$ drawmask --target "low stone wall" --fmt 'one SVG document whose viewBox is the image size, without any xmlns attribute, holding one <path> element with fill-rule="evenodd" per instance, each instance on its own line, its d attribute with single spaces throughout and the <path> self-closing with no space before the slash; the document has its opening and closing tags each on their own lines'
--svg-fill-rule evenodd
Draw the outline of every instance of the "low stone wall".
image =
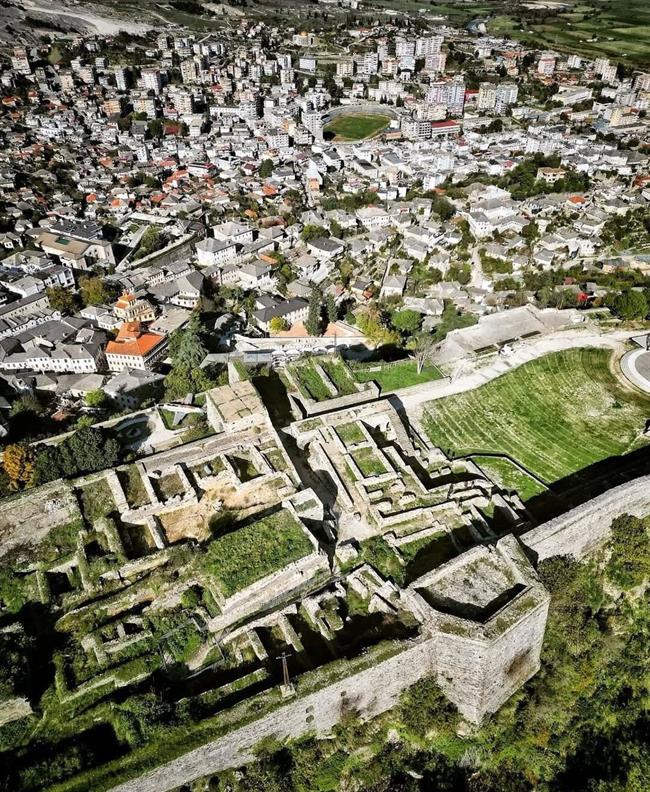
<svg viewBox="0 0 650 792">
<path fill-rule="evenodd" d="M 290 701 L 269 714 L 218 739 L 192 751 L 135 780 L 114 787 L 110 792 L 166 792 L 201 777 L 241 765 L 255 759 L 254 748 L 264 738 L 272 737 L 278 740 L 294 739 L 308 733 L 324 734 L 337 724 L 348 707 L 369 719 L 395 706 L 403 690 L 432 672 L 434 651 L 432 640 L 424 640 L 372 667 L 327 686 L 316 692 Z"/>
<path fill-rule="evenodd" d="M 529 531 L 521 536 L 521 542 L 531 550 L 538 562 L 557 555 L 581 559 L 608 539 L 612 521 L 625 513 L 640 517 L 650 514 L 650 474 L 618 486 L 582 505 Z"/>
<path fill-rule="evenodd" d="M 209 629 L 213 632 L 219 632 L 231 624 L 262 608 L 271 603 L 280 595 L 289 594 L 293 591 L 298 590 L 307 582 L 320 573 L 329 574 L 329 567 L 327 556 L 316 551 L 311 554 L 288 565 L 277 572 L 271 574 L 252 584 L 245 589 L 226 599 L 223 604 L 223 613 L 210 620 Z"/>
</svg>

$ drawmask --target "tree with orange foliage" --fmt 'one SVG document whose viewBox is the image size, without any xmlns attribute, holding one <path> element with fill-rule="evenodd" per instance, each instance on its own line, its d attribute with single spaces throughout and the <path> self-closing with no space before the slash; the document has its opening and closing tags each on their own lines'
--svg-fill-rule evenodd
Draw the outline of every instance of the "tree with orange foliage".
<svg viewBox="0 0 650 792">
<path fill-rule="evenodd" d="M 34 466 L 34 459 L 32 450 L 27 446 L 19 444 L 10 444 L 5 448 L 3 456 L 3 467 L 10 481 L 12 488 L 18 489 L 27 485 L 32 481 Z"/>
</svg>

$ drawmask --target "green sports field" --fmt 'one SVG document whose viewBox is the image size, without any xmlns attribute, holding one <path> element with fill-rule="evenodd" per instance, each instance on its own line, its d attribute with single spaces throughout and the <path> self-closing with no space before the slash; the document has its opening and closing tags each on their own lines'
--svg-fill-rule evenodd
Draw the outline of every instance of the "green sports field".
<svg viewBox="0 0 650 792">
<path fill-rule="evenodd" d="M 391 120 L 389 116 L 376 114 L 351 114 L 340 115 L 324 127 L 324 133 L 339 140 L 362 140 L 373 136 L 377 134 L 389 125 Z"/>
<path fill-rule="evenodd" d="M 595 349 L 580 349 L 552 354 L 526 364 L 473 391 L 448 397 L 428 403 L 424 420 L 427 433 L 435 444 L 456 456 L 472 453 L 500 453 L 508 455 L 546 482 L 551 483 L 604 459 L 625 453 L 641 444 L 645 423 L 650 417 L 650 399 L 629 390 L 619 382 L 610 369 L 610 351 Z"/>
</svg>

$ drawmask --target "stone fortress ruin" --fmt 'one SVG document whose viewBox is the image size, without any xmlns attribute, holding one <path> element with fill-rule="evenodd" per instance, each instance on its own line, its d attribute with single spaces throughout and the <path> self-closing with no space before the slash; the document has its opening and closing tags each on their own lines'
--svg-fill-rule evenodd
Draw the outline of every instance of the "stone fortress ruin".
<svg viewBox="0 0 650 792">
<path fill-rule="evenodd" d="M 58 639 L 53 658 L 56 703 L 71 721 L 97 709 L 111 727 L 108 703 L 152 685 L 173 705 L 189 706 L 197 723 L 208 717 L 219 724 L 220 735 L 153 771 L 114 786 L 120 792 L 159 792 L 252 759 L 259 740 L 325 733 L 349 710 L 369 718 L 395 705 L 404 689 L 430 675 L 467 721 L 476 724 L 499 707 L 538 670 L 550 597 L 535 572 L 537 560 L 557 554 L 584 555 L 604 540 L 613 518 L 629 510 L 641 515 L 650 512 L 650 482 L 644 478 L 616 488 L 595 502 L 540 526 L 531 526 L 518 496 L 500 490 L 471 460 L 451 461 L 404 420 L 390 402 L 371 389 L 333 395 L 329 411 L 303 404 L 302 416 L 279 435 L 251 382 L 242 380 L 207 392 L 204 406 L 213 435 L 107 471 L 70 481 L 59 481 L 4 501 L 0 507 L 0 564 L 9 569 L 23 600 L 48 612 Z M 2 701 L 3 724 L 35 716 L 38 702 L 17 690 Z M 2 630 L 24 631 L 20 613 L 1 600 Z M 496 532 L 489 517 L 497 512 L 505 529 Z"/>
</svg>

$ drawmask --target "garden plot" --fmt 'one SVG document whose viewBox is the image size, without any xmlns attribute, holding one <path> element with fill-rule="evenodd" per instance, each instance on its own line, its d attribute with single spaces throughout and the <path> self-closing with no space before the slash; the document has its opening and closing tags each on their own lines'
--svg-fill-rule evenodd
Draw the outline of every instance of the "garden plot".
<svg viewBox="0 0 650 792">
<path fill-rule="evenodd" d="M 124 491 L 127 502 L 132 509 L 137 509 L 150 503 L 149 497 L 143 482 L 140 472 L 134 463 L 125 468 L 117 470 L 118 479 Z"/>
<path fill-rule="evenodd" d="M 582 349 L 555 353 L 531 362 L 473 391 L 430 402 L 426 408 L 425 426 L 430 439 L 453 456 L 487 453 L 507 454 L 543 480 L 550 483 L 609 457 L 624 454 L 639 442 L 650 412 L 650 400 L 629 390 L 620 383 L 610 369 L 610 353 L 604 350 Z"/>
<path fill-rule="evenodd" d="M 299 399 L 307 411 L 318 412 L 324 411 L 317 405 L 327 403 L 325 409 L 333 408 L 334 400 L 357 396 L 361 402 L 378 395 L 378 388 L 373 382 L 358 383 L 342 359 L 326 356 L 303 359 L 290 365 L 285 369 L 283 376 L 289 395 Z"/>
<path fill-rule="evenodd" d="M 351 455 L 364 478 L 386 474 L 387 470 L 386 467 L 376 450 L 372 447 L 365 447 L 355 451 Z"/>
</svg>

